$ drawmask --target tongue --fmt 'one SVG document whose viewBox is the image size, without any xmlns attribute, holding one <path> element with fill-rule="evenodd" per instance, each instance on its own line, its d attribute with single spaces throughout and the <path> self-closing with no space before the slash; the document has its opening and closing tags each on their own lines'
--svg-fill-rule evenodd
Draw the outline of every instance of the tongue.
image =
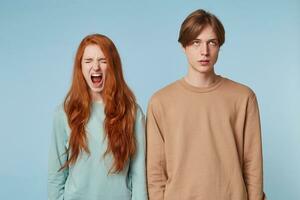
<svg viewBox="0 0 300 200">
<path fill-rule="evenodd" d="M 101 78 L 99 77 L 92 77 L 92 82 L 97 83 L 99 83 L 101 80 Z"/>
</svg>

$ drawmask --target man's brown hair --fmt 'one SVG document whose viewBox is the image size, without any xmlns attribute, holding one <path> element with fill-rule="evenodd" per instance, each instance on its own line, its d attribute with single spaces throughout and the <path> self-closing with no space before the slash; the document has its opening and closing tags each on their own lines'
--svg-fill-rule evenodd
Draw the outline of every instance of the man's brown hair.
<svg viewBox="0 0 300 200">
<path fill-rule="evenodd" d="M 225 40 L 225 30 L 220 20 L 214 15 L 202 9 L 200 9 L 193 12 L 188 16 L 186 18 L 183 22 L 181 26 L 181 27 L 178 40 L 182 45 L 184 47 L 188 46 L 193 40 L 197 38 L 197 37 L 206 26 L 211 26 L 213 29 L 217 37 L 218 41 L 218 45 L 221 46 L 224 44 Z"/>
</svg>

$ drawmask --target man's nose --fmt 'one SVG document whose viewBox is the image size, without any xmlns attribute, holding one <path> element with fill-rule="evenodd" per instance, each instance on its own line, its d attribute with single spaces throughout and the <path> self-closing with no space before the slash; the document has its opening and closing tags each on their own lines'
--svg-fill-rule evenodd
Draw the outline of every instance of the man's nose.
<svg viewBox="0 0 300 200">
<path fill-rule="evenodd" d="M 201 55 L 208 55 L 208 50 L 209 52 L 208 45 L 205 43 L 203 43 L 200 48 L 200 51 Z"/>
</svg>

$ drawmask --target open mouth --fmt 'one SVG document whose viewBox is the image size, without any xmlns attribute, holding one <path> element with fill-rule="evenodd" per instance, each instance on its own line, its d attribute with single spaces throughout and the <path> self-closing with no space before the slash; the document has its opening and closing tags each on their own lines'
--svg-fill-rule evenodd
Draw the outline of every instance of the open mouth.
<svg viewBox="0 0 300 200">
<path fill-rule="evenodd" d="M 92 74 L 91 77 L 92 82 L 95 87 L 98 87 L 102 84 L 103 80 L 103 74 L 102 73 L 98 73 L 96 74 Z"/>
</svg>

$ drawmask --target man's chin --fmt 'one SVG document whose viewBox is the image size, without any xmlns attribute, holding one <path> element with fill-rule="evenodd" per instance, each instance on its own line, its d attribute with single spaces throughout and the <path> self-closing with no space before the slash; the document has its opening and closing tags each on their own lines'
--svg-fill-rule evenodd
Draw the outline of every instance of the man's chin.
<svg viewBox="0 0 300 200">
<path fill-rule="evenodd" d="M 194 71 L 201 73 L 211 73 L 213 71 L 213 67 L 211 66 L 193 66 L 192 69 L 193 67 Z"/>
</svg>

